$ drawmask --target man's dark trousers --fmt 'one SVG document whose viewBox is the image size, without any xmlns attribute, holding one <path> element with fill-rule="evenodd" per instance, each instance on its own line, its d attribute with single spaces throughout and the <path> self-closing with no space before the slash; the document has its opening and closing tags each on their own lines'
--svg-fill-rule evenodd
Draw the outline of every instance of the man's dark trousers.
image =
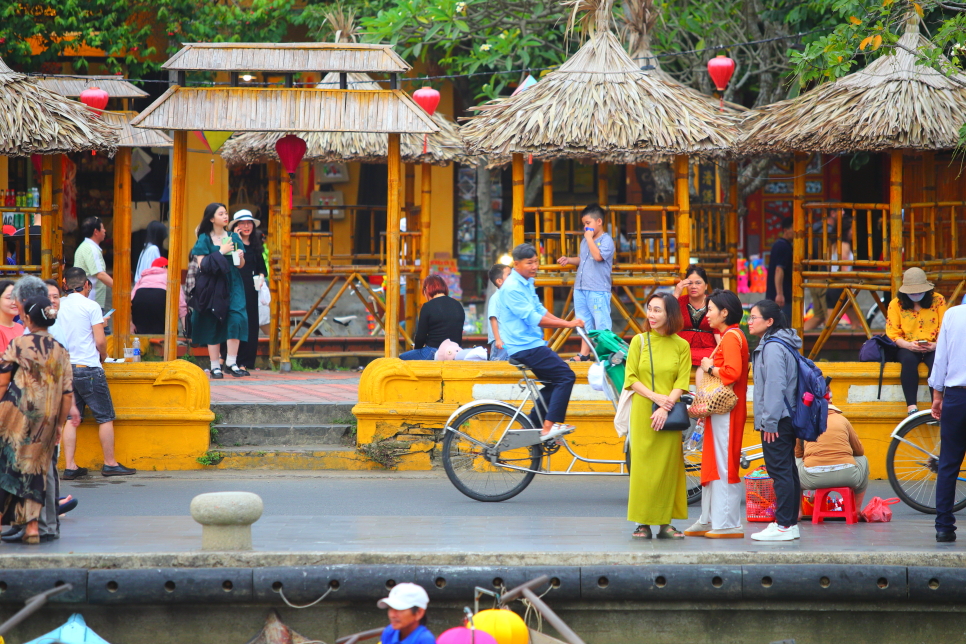
<svg viewBox="0 0 966 644">
<path fill-rule="evenodd" d="M 966 456 L 966 387 L 946 387 L 944 392 L 940 425 L 941 446 L 936 483 L 936 503 L 937 511 L 935 525 L 937 532 L 955 532 L 955 518 L 953 512 L 954 498 L 963 461 Z"/>
<path fill-rule="evenodd" d="M 545 419 L 557 423 L 564 423 L 567 409 L 576 377 L 572 369 L 553 351 L 548 347 L 542 346 L 511 354 L 513 358 L 527 365 L 539 380 L 543 382 L 544 386 L 541 390 L 541 396 L 547 409 Z M 537 423 L 536 413 L 531 412 L 530 417 L 536 428 L 542 429 L 542 425 Z"/>
</svg>

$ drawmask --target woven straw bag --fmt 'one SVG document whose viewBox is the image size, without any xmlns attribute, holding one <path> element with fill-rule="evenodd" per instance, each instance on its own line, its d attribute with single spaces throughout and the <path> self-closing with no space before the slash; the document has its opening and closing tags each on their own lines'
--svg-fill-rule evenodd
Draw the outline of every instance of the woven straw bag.
<svg viewBox="0 0 966 644">
<path fill-rule="evenodd" d="M 702 379 L 701 386 L 696 392 L 693 403 L 688 407 L 688 413 L 691 418 L 703 418 L 716 414 L 727 414 L 738 404 L 738 396 L 734 393 L 732 385 L 725 385 L 718 376 L 707 374 Z M 739 344 L 743 342 L 742 333 L 738 331 Z M 719 344 L 712 356 L 716 353 L 721 344 Z"/>
</svg>

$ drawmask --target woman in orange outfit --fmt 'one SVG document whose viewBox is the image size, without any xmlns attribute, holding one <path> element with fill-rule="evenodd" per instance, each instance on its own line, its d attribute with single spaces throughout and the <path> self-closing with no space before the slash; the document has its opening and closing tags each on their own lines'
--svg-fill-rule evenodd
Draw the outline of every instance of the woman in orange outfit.
<svg viewBox="0 0 966 644">
<path fill-rule="evenodd" d="M 705 433 L 701 470 L 703 490 L 701 515 L 697 522 L 684 532 L 688 536 L 704 536 L 710 538 L 744 538 L 741 520 L 741 504 L 742 490 L 739 474 L 739 464 L 746 413 L 746 399 L 749 369 L 749 349 L 745 336 L 738 325 L 744 313 L 739 299 L 732 291 L 716 290 L 708 299 L 707 317 L 711 327 L 722 338 L 712 356 L 703 358 L 699 368 L 707 374 L 717 376 L 726 385 L 731 385 L 739 401 L 728 414 L 711 414 L 710 419 L 710 432 Z"/>
</svg>

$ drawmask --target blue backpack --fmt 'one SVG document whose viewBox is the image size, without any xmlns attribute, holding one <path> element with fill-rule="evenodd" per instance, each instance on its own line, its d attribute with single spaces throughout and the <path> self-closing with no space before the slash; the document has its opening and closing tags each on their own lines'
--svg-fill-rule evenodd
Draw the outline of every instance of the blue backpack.
<svg viewBox="0 0 966 644">
<path fill-rule="evenodd" d="M 828 413 L 827 384 L 822 371 L 810 360 L 802 355 L 789 344 L 778 338 L 769 338 L 764 343 L 777 343 L 785 347 L 796 359 L 798 368 L 797 389 L 797 403 L 793 409 L 788 400 L 784 398 L 785 406 L 789 413 L 796 438 L 813 443 L 826 430 Z M 805 402 L 809 396 L 805 394 L 810 394 L 811 403 Z"/>
</svg>

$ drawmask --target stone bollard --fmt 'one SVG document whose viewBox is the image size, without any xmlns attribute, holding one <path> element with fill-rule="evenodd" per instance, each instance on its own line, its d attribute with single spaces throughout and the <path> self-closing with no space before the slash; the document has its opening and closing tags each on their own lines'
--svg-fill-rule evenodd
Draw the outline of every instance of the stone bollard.
<svg viewBox="0 0 966 644">
<path fill-rule="evenodd" d="M 202 549 L 220 551 L 252 550 L 251 525 L 259 519 L 263 510 L 263 501 L 257 494 L 246 492 L 217 492 L 198 495 L 191 500 L 190 509 L 192 518 L 203 526 L 202 539 Z"/>
</svg>

